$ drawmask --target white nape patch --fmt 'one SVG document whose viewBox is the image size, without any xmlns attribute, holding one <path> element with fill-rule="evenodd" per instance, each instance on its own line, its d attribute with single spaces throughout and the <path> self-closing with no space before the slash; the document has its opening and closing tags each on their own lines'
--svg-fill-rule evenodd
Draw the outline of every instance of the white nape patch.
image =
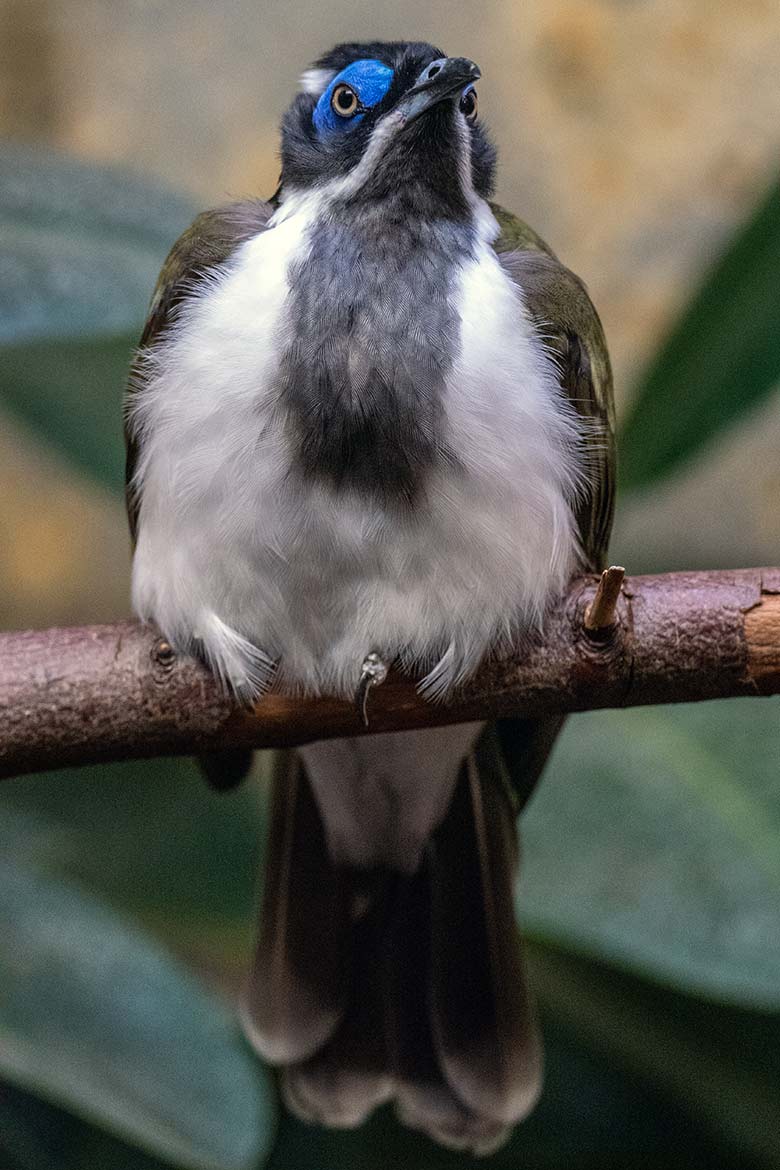
<svg viewBox="0 0 780 1170">
<path fill-rule="evenodd" d="M 323 68 L 312 67 L 306 70 L 302 75 L 300 79 L 299 85 L 302 92 L 318 97 L 322 95 L 332 80 L 336 75 L 336 71 Z"/>
<path fill-rule="evenodd" d="M 338 494 L 321 483 L 304 483 L 289 474 L 294 460 L 274 386 L 284 339 L 289 265 L 307 254 L 310 228 L 319 218 L 330 193 L 289 194 L 266 230 L 244 244 L 182 309 L 166 340 L 146 358 L 148 382 L 136 397 L 131 421 L 142 441 L 135 484 L 140 496 L 139 532 L 133 570 L 133 605 L 141 618 L 154 620 L 175 646 L 186 650 L 197 636 L 211 665 L 242 697 L 260 693 L 270 680 L 270 661 L 278 661 L 276 677 L 283 688 L 352 696 L 366 653 L 373 651 L 430 670 L 422 689 L 435 699 L 473 671 L 491 647 L 540 622 L 550 599 L 561 591 L 577 562 L 578 550 L 571 504 L 581 470 L 577 416 L 564 402 L 555 374 L 515 287 L 503 271 L 489 243 L 499 229 L 481 200 L 476 251 L 455 280 L 460 344 L 444 390 L 445 442 L 460 458 L 461 468 L 443 467 L 430 477 L 424 497 L 411 515 L 394 513 L 355 493 Z"/>
</svg>

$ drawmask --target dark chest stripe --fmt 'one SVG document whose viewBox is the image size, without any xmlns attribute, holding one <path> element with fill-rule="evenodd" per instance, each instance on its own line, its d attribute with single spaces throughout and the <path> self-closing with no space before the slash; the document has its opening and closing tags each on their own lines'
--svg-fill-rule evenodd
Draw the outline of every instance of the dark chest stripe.
<svg viewBox="0 0 780 1170">
<path fill-rule="evenodd" d="M 289 268 L 291 292 L 284 317 L 279 399 L 285 409 L 297 467 L 304 476 L 324 481 L 334 488 L 376 493 L 386 498 L 410 501 L 419 493 L 429 472 L 442 460 L 451 458 L 445 447 L 442 422 L 444 384 L 458 347 L 458 320 L 453 305 L 454 282 L 460 265 L 470 252 L 470 227 L 444 220 L 433 224 L 405 220 L 388 223 L 379 216 L 363 213 L 314 225 L 307 256 Z"/>
</svg>

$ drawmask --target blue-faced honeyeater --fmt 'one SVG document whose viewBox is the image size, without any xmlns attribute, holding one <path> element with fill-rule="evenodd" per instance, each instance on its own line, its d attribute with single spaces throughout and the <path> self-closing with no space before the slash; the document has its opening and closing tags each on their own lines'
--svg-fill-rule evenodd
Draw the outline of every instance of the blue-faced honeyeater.
<svg viewBox="0 0 780 1170">
<path fill-rule="evenodd" d="M 255 702 L 269 686 L 295 694 L 355 696 L 372 668 L 393 664 L 416 674 L 423 697 L 443 702 L 487 655 L 534 633 L 574 572 L 602 568 L 611 524 L 614 476 L 611 372 L 601 326 L 584 286 L 527 225 L 490 201 L 497 155 L 478 114 L 476 64 L 424 43 L 339 44 L 307 71 L 281 125 L 281 183 L 271 200 L 249 199 L 201 214 L 175 245 L 160 276 L 127 393 L 127 501 L 134 543 L 133 600 L 139 617 L 154 622 L 177 650 L 196 653 L 240 702 Z M 487 1153 L 529 1112 L 540 1090 L 541 1052 L 513 915 L 517 811 L 539 775 L 561 720 L 514 719 L 311 743 L 281 755 L 276 771 L 261 925 L 244 1013 L 251 1042 L 281 1071 L 286 1102 L 300 1116 L 334 1126 L 357 1125 L 381 1102 L 392 1100 L 402 1121 L 453 1147 Z M 206 760 L 211 777 L 238 776 L 248 762 L 241 752 Z"/>
</svg>

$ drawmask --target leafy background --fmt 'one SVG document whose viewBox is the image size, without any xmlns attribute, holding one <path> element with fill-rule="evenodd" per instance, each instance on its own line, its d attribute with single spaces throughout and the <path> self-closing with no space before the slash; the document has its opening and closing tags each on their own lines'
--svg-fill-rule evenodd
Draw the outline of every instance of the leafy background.
<svg viewBox="0 0 780 1170">
<path fill-rule="evenodd" d="M 468 13 L 447 14 L 451 36 L 484 65 L 483 101 L 507 154 L 500 197 L 533 220 L 589 282 L 606 321 L 621 388 L 621 501 L 614 555 L 636 573 L 679 566 L 777 562 L 780 538 L 776 447 L 780 364 L 780 193 L 769 164 L 780 126 L 780 93 L 772 88 L 778 46 L 760 5 L 692 4 L 684 17 L 656 3 L 556 3 L 513 9 L 488 3 L 477 39 Z M 119 405 L 127 362 L 157 270 L 168 246 L 201 203 L 274 183 L 273 126 L 296 70 L 339 35 L 441 35 L 404 8 L 371 24 L 337 2 L 314 15 L 270 5 L 263 20 L 238 0 L 221 17 L 204 3 L 113 6 L 106 0 L 80 0 L 65 11 L 42 1 L 1 2 L 0 34 L 8 56 L 0 81 L 0 294 L 0 622 L 7 626 L 107 619 L 126 612 L 127 545 L 119 499 L 122 465 Z M 517 898 L 546 1035 L 547 1086 L 536 1113 L 487 1167 L 780 1167 L 777 1115 L 780 1092 L 780 705 L 775 699 L 581 715 L 571 719 L 524 821 L 525 862 Z M 0 1167 L 16 1170 L 181 1167 L 210 1170 L 453 1167 L 470 1163 L 398 1128 L 387 1110 L 355 1133 L 329 1134 L 279 1114 L 273 1080 L 248 1051 L 231 1014 L 248 956 L 266 813 L 263 759 L 249 785 L 226 799 L 207 792 L 187 760 L 117 765 L 14 779 L 0 789 Z M 702 95 L 689 77 L 704 62 L 712 79 Z"/>
</svg>

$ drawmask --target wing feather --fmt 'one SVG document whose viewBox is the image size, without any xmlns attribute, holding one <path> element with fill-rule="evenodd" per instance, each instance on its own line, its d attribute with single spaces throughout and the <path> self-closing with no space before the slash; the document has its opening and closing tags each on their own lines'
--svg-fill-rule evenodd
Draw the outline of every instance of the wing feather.
<svg viewBox="0 0 780 1170">
<path fill-rule="evenodd" d="M 614 405 L 611 366 L 601 323 L 583 282 L 560 262 L 545 243 L 523 222 L 502 209 L 493 206 L 502 233 L 494 245 L 504 269 L 521 291 L 526 305 L 538 327 L 545 346 L 560 370 L 560 383 L 577 412 L 590 423 L 585 435 L 587 447 L 586 486 L 578 507 L 577 517 L 586 570 L 597 571 L 604 567 L 613 516 L 616 474 Z"/>
<path fill-rule="evenodd" d="M 288 751 L 277 754 L 273 783 L 273 796 L 264 887 L 257 944 L 244 1006 L 244 1025 L 253 1044 L 268 1061 L 297 1065 L 322 1048 L 338 1028 L 346 1009 L 352 941 L 350 914 L 354 893 L 345 870 L 336 867 L 328 853 L 323 824 L 298 753 Z"/>
<path fill-rule="evenodd" d="M 458 786 L 447 816 L 434 837 L 431 853 L 433 944 L 431 1000 L 437 1051 L 447 1081 L 462 1102 L 476 1114 L 506 1125 L 513 1125 L 530 1111 L 538 1095 L 541 1078 L 541 1048 L 526 980 L 523 956 L 515 922 L 513 890 L 518 860 L 514 802 L 501 774 L 504 769 L 488 735 L 464 761 Z"/>
</svg>

